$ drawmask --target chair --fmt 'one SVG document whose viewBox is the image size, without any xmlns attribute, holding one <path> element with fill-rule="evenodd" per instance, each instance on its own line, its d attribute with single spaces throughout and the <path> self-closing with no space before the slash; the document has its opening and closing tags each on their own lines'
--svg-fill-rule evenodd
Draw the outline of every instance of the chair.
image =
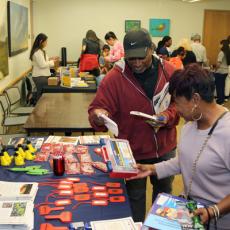
<svg viewBox="0 0 230 230">
<path fill-rule="evenodd" d="M 21 106 L 21 95 L 18 87 L 14 86 L 6 89 L 3 91 L 5 92 L 10 105 L 10 106 L 9 110 L 10 114 L 21 115 L 26 115 L 32 113 L 34 107 Z"/>
<path fill-rule="evenodd" d="M 16 116 L 10 116 L 9 105 L 9 104 L 5 95 L 3 94 L 1 95 L 0 96 L 0 108 L 2 111 L 2 120 L 3 134 L 5 134 L 5 128 L 10 127 L 8 126 L 13 126 L 24 125 L 28 117 L 29 116 L 20 116 L 14 115 Z"/>
<path fill-rule="evenodd" d="M 32 78 L 28 75 L 27 77 L 23 78 L 21 86 L 21 105 L 25 106 L 29 106 L 33 105 L 33 107 L 36 103 L 36 100 L 37 90 Z"/>
</svg>

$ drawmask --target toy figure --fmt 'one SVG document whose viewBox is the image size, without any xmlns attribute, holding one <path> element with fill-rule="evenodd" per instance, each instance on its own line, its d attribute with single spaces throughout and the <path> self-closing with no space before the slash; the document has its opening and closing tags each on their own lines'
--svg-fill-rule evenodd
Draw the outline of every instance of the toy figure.
<svg viewBox="0 0 230 230">
<path fill-rule="evenodd" d="M 34 148 L 29 140 L 27 140 L 27 146 L 29 149 L 31 153 L 35 153 L 37 150 Z"/>
<path fill-rule="evenodd" d="M 23 157 L 17 152 L 13 155 L 15 155 L 15 165 L 20 166 L 25 165 L 25 162 Z"/>
</svg>

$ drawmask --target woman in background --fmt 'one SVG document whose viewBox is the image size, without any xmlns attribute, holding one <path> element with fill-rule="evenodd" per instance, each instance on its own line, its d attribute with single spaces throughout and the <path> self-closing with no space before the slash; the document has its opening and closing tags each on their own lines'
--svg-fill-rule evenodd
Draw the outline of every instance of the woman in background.
<svg viewBox="0 0 230 230">
<path fill-rule="evenodd" d="M 158 46 L 156 52 L 158 55 L 164 59 L 168 59 L 169 58 L 171 54 L 169 53 L 171 53 L 169 49 L 169 48 L 172 44 L 172 38 L 169 36 L 164 36 L 162 40 L 158 42 Z"/>
<path fill-rule="evenodd" d="M 82 53 L 80 59 L 80 65 L 79 63 L 80 72 L 89 72 L 94 75 L 97 76 L 101 75 L 100 74 L 99 65 L 99 57 L 101 52 L 100 47 L 100 40 L 96 35 L 96 33 L 92 30 L 88 30 L 85 37 L 82 42 Z"/>
<path fill-rule="evenodd" d="M 229 44 L 228 40 L 223 40 L 219 43 L 221 44 L 221 49 L 218 55 L 217 60 L 215 76 L 215 80 L 217 96 L 217 103 L 219 104 L 223 104 L 225 99 L 225 91 L 224 93 L 225 87 L 225 81 L 228 74 L 230 62 L 230 51 Z"/>
<path fill-rule="evenodd" d="M 118 40 L 114 32 L 110 31 L 111 32 L 106 33 L 105 38 L 106 41 L 109 46 L 111 46 L 110 54 L 106 57 L 105 56 L 105 61 L 112 63 L 113 63 L 119 60 L 124 57 L 124 51 L 123 44 L 120 42 Z"/>
<path fill-rule="evenodd" d="M 30 59 L 32 62 L 32 77 L 37 89 L 37 100 L 39 99 L 42 93 L 42 91 L 43 87 L 48 85 L 48 77 L 50 77 L 51 76 L 50 67 L 54 67 L 58 65 L 59 61 L 58 57 L 49 58 L 46 53 L 44 49 L 47 45 L 48 38 L 46 34 L 42 33 L 38 34 L 33 44 L 30 54 Z"/>
<path fill-rule="evenodd" d="M 184 48 L 185 47 L 179 47 L 174 54 L 176 56 L 171 56 L 169 60 L 169 62 L 170 62 L 174 65 L 175 69 L 182 69 L 184 68 L 183 64 L 183 60 L 186 54 L 186 52 Z"/>
<path fill-rule="evenodd" d="M 196 57 L 193 51 L 192 50 L 191 44 L 189 39 L 185 38 L 183 39 L 181 39 L 178 45 L 178 47 L 183 47 L 185 50 L 185 56 L 182 61 L 183 63 L 184 68 L 187 65 L 192 63 L 196 63 Z M 177 50 L 174 50 L 171 56 L 176 56 L 175 53 L 176 52 L 177 54 Z"/>
</svg>

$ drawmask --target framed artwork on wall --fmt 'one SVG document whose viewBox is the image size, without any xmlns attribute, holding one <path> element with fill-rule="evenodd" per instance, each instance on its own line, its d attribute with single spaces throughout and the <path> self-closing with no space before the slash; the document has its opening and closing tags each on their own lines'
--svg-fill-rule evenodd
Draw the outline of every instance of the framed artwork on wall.
<svg viewBox="0 0 230 230">
<path fill-rule="evenodd" d="M 169 35 L 170 27 L 170 19 L 150 19 L 149 24 L 149 28 L 150 34 L 154 37 L 162 37 L 167 36 Z"/>
<path fill-rule="evenodd" d="M 136 30 L 141 28 L 141 21 L 139 20 L 125 20 L 125 31 L 126 33 L 131 30 Z"/>
<path fill-rule="evenodd" d="M 28 49 L 28 8 L 25 7 L 10 1 L 8 1 L 7 11 L 8 19 L 8 31 L 9 51 L 9 56 L 13 56 L 18 54 Z"/>
<path fill-rule="evenodd" d="M 6 1 L 0 1 L 0 40 L 0 79 L 1 79 L 9 74 L 8 55 L 8 41 L 7 22 L 7 6 Z"/>
</svg>

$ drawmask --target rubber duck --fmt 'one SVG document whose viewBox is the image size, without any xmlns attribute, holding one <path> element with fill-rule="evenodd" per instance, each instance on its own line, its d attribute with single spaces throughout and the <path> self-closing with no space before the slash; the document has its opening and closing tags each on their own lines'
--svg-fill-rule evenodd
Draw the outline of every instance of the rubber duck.
<svg viewBox="0 0 230 230">
<path fill-rule="evenodd" d="M 7 152 L 6 151 L 2 152 L 4 151 L 1 151 L 1 158 L 0 156 L 1 161 L 1 165 L 4 166 L 9 166 L 10 165 L 12 160 L 11 159 L 11 158 Z"/>
<path fill-rule="evenodd" d="M 28 147 L 31 153 L 35 153 L 37 150 L 34 148 L 29 140 L 27 140 L 26 144 L 27 142 L 27 147 Z"/>
<path fill-rule="evenodd" d="M 24 159 L 26 155 L 26 154 L 21 144 L 19 144 L 18 147 L 18 151 L 21 155 Z"/>
<path fill-rule="evenodd" d="M 14 154 L 15 158 L 15 164 L 16 166 L 20 166 L 25 165 L 25 162 L 23 157 L 17 152 Z"/>
<path fill-rule="evenodd" d="M 25 159 L 28 160 L 34 160 L 35 159 L 35 155 L 32 153 L 31 152 L 28 148 L 29 147 L 26 147 L 25 154 Z"/>
</svg>

